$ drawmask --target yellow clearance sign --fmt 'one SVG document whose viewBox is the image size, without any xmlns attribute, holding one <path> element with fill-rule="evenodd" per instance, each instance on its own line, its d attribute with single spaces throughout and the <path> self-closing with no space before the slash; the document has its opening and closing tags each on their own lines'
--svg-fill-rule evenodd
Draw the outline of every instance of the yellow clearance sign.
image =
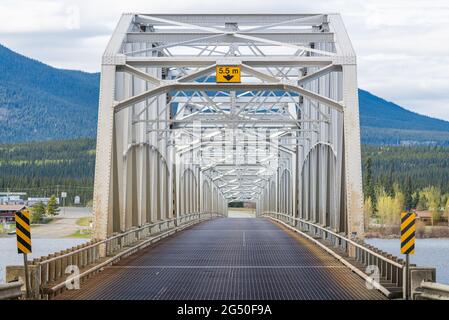
<svg viewBox="0 0 449 320">
<path fill-rule="evenodd" d="M 415 254 L 415 226 L 416 214 L 413 212 L 402 212 L 401 215 L 401 254 Z"/>
<path fill-rule="evenodd" d="M 30 219 L 30 212 L 25 209 L 16 213 L 15 216 L 16 227 L 17 245 L 19 255 L 20 254 L 26 254 L 31 253 L 32 246 L 31 243 Z"/>
<path fill-rule="evenodd" d="M 223 65 L 221 66 L 217 66 L 216 69 L 216 82 L 219 83 L 240 83 L 241 81 L 241 73 L 240 66 Z"/>
</svg>

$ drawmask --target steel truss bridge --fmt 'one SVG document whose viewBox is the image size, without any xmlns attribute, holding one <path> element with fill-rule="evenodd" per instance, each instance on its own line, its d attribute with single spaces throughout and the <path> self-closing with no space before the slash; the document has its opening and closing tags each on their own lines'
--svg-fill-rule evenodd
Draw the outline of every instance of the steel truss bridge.
<svg viewBox="0 0 449 320">
<path fill-rule="evenodd" d="M 94 195 L 94 240 L 84 245 L 33 261 L 36 295 L 66 299 L 380 299 L 402 296 L 404 281 L 404 261 L 363 243 L 362 187 L 356 57 L 339 14 L 123 14 L 107 46 L 102 62 Z M 255 203 L 255 218 L 228 218 L 228 206 L 234 202 Z M 63 270 L 75 263 L 81 290 L 68 290 Z M 239 71 L 240 81 L 225 83 L 217 81 L 217 68 L 233 68 Z"/>
<path fill-rule="evenodd" d="M 347 234 L 358 235 L 363 233 L 361 164 L 356 68 L 356 57 L 339 14 L 227 15 L 167 15 L 123 14 L 103 56 L 99 113 L 94 197 L 95 217 L 95 237 L 100 239 L 144 224 L 198 212 L 215 212 L 225 214 L 230 201 L 251 201 L 257 203 L 257 216 L 269 211 L 285 213 Z M 241 83 L 215 83 L 216 66 L 240 66 Z"/>
</svg>

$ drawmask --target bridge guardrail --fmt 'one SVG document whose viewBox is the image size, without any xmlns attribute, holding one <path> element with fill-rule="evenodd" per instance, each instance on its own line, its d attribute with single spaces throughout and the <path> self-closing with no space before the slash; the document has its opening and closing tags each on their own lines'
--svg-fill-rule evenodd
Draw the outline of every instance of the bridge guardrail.
<svg viewBox="0 0 449 320">
<path fill-rule="evenodd" d="M 21 281 L 17 281 L 13 282 L 4 284 L 0 284 L 0 300 L 19 299 L 22 295 L 21 287 L 23 286 L 23 282 Z"/>
<path fill-rule="evenodd" d="M 432 282 L 422 281 L 420 287 L 415 290 L 413 298 L 417 300 L 449 300 L 449 285 L 441 284 Z"/>
<path fill-rule="evenodd" d="M 405 266 L 403 260 L 397 258 L 392 255 L 385 252 L 378 251 L 373 247 L 366 244 L 361 240 L 348 238 L 343 235 L 324 227 L 311 222 L 282 213 L 272 212 L 266 212 L 262 215 L 273 217 L 293 227 L 309 234 L 315 238 L 319 238 L 325 241 L 341 251 L 359 263 L 366 267 L 375 265 L 378 268 L 379 274 L 382 278 L 398 288 L 402 288 L 405 274 Z M 372 283 L 388 296 L 392 294 L 389 290 L 384 288 L 378 284 Z M 367 274 L 363 271 L 364 275 L 360 274 L 366 278 Z"/>
<path fill-rule="evenodd" d="M 133 253 L 145 245 L 148 245 L 176 232 L 178 229 L 182 229 L 198 222 L 217 217 L 222 216 L 222 214 L 209 212 L 207 213 L 196 213 L 186 214 L 179 217 L 141 226 L 119 234 L 114 235 L 104 240 L 91 240 L 90 242 L 46 256 L 34 259 L 29 266 L 32 280 L 32 298 L 38 298 L 51 294 L 64 288 L 66 284 L 64 279 L 69 276 L 66 272 L 68 266 L 76 266 L 80 271 L 77 280 L 81 280 L 94 272 L 99 270 L 103 267 Z M 23 273 L 23 267 L 7 267 L 7 277 L 17 277 Z"/>
</svg>

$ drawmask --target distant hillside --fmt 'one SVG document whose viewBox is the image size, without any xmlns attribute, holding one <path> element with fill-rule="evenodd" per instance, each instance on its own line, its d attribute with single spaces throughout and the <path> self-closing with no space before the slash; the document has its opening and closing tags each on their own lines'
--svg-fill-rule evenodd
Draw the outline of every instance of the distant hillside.
<svg viewBox="0 0 449 320">
<path fill-rule="evenodd" d="M 67 204 L 71 204 L 76 195 L 81 196 L 81 203 L 85 205 L 92 199 L 93 181 L 95 162 L 95 148 L 96 142 L 94 138 L 81 138 L 83 139 L 56 141 L 26 142 L 0 145 L 0 191 L 14 191 L 27 192 L 28 197 L 37 197 L 57 195 L 62 191 L 67 192 Z"/>
<path fill-rule="evenodd" d="M 449 145 L 449 122 L 418 114 L 410 111 L 394 103 L 387 101 L 372 94 L 364 90 L 359 89 L 359 101 L 362 142 L 368 144 L 383 144 L 396 145 L 400 144 L 407 145 L 419 144 L 432 145 Z"/>
<path fill-rule="evenodd" d="M 92 74 L 83 72 L 57 69 L 18 54 L 0 45 L 0 142 L 12 142 L 34 140 L 65 139 L 73 137 L 93 137 L 96 133 L 96 127 L 99 81 L 99 74 Z"/>
<path fill-rule="evenodd" d="M 99 84 L 99 73 L 94 74 L 76 71 L 57 69 L 16 53 L 0 45 L 0 144 L 5 143 L 38 140 L 68 139 L 83 137 L 94 137 L 96 132 Z M 449 145 L 449 122 L 417 114 L 378 97 L 364 90 L 359 90 L 360 115 L 362 131 L 362 143 L 367 144 L 412 145 Z"/>
</svg>

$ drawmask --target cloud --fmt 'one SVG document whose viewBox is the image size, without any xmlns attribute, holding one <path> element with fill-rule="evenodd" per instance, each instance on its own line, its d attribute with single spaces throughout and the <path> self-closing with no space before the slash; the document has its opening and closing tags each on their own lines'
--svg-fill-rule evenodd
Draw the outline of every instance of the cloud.
<svg viewBox="0 0 449 320">
<path fill-rule="evenodd" d="M 91 71 L 98 71 L 100 66 L 100 57 L 115 26 L 123 12 L 156 13 L 178 12 L 183 13 L 216 13 L 224 10 L 230 13 L 280 13 L 293 12 L 304 13 L 337 12 L 341 13 L 358 56 L 358 80 L 361 87 L 415 111 L 449 120 L 449 25 L 446 20 L 449 15 L 449 3 L 445 0 L 420 1 L 416 0 L 330 0 L 301 1 L 293 0 L 246 0 L 238 3 L 230 1 L 226 6 L 222 0 L 170 0 L 168 7 L 167 1 L 157 0 L 136 0 L 132 1 L 112 0 L 41 0 L 37 1 L 25 0 L 3 0 L 0 4 L 0 41 L 11 49 L 58 67 Z"/>
</svg>

